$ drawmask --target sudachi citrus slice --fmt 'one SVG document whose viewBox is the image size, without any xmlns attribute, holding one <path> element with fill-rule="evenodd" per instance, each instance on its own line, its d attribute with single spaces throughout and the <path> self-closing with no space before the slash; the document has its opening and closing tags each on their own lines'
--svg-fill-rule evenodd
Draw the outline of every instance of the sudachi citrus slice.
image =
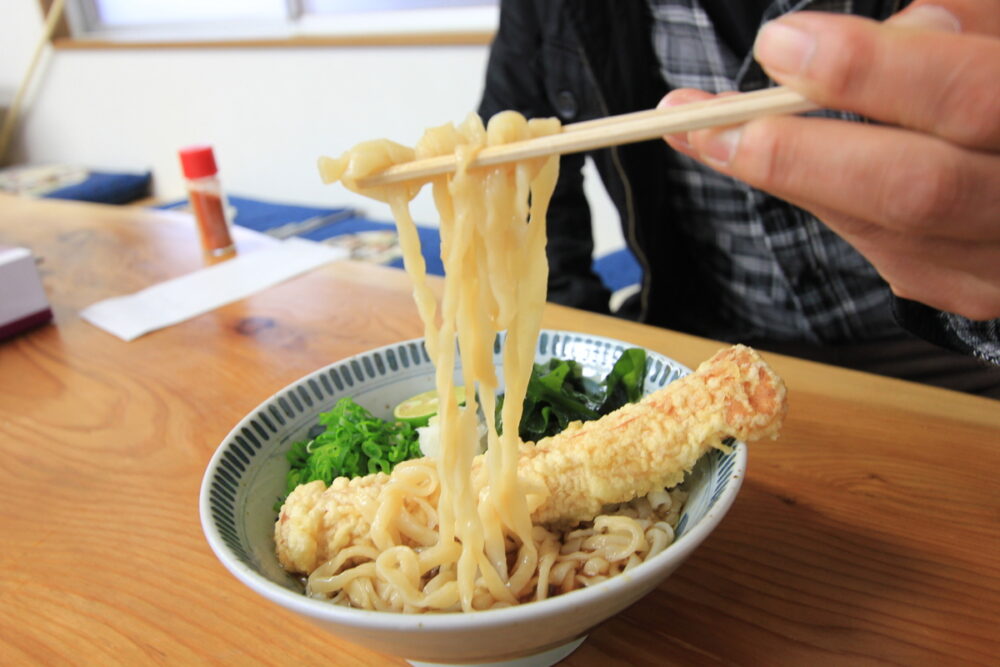
<svg viewBox="0 0 1000 667">
<path fill-rule="evenodd" d="M 439 396 L 437 390 L 430 390 L 406 399 L 395 407 L 393 413 L 394 419 L 410 423 L 415 427 L 426 426 L 430 418 L 439 412 Z M 463 404 L 465 400 L 465 392 L 464 387 L 453 387 L 453 394 L 459 404 Z"/>
</svg>

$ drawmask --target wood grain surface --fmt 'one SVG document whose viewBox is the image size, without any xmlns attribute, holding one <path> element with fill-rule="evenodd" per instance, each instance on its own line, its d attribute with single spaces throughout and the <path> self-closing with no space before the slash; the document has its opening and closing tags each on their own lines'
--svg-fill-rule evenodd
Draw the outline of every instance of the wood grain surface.
<svg viewBox="0 0 1000 667">
<path fill-rule="evenodd" d="M 0 664 L 173 665 L 219 664 L 377 665 L 406 663 L 339 640 L 251 592 L 223 569 L 203 538 L 196 509 L 201 476 L 216 446 L 235 423 L 273 392 L 312 370 L 343 357 L 422 334 L 407 279 L 401 271 L 348 262 L 330 265 L 199 317 L 126 343 L 78 318 L 78 310 L 100 299 L 131 292 L 203 266 L 192 222 L 183 215 L 75 203 L 43 202 L 0 196 L 0 244 L 23 245 L 35 250 L 56 322 L 0 344 L 0 527 Z M 564 665 L 653 665 L 998 664 L 1000 612 L 1000 404 L 993 401 L 768 354 L 790 387 L 790 413 L 781 439 L 752 446 L 747 480 L 729 516 L 688 562 L 654 593 L 601 626 Z M 721 346 L 715 342 L 558 307 L 547 309 L 545 326 L 618 337 L 695 365 Z M 242 252 L 251 252 L 258 238 L 236 234 Z"/>
</svg>

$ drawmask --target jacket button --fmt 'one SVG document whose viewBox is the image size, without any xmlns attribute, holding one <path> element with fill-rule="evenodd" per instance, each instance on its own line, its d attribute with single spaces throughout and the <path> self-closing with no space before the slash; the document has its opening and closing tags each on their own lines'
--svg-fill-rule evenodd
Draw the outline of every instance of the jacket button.
<svg viewBox="0 0 1000 667">
<path fill-rule="evenodd" d="M 555 104 L 557 113 L 565 120 L 570 120 L 576 117 L 578 110 L 578 106 L 576 98 L 572 92 L 564 90 L 560 92 L 556 95 Z"/>
</svg>

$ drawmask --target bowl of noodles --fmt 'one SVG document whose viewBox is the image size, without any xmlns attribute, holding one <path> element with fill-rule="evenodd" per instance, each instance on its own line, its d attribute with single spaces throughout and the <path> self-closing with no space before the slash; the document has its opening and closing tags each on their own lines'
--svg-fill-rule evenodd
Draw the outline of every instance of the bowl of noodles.
<svg viewBox="0 0 1000 667">
<path fill-rule="evenodd" d="M 659 487 L 632 501 L 603 507 L 591 521 L 555 521 L 531 529 L 547 533 L 540 541 L 556 541 L 555 556 L 537 558 L 525 593 L 512 604 L 491 602 L 483 608 L 463 611 L 460 604 L 445 610 L 409 607 L 399 611 L 357 608 L 347 596 L 335 601 L 330 595 L 309 590 L 309 577 L 290 571 L 278 554 L 276 540 L 295 539 L 278 536 L 281 519 L 274 502 L 285 494 L 289 444 L 307 437 L 319 414 L 345 395 L 379 417 L 391 420 L 392 407 L 405 398 L 435 386 L 435 370 L 422 339 L 390 345 L 328 365 L 289 385 L 257 406 L 226 437 L 207 466 L 200 497 L 201 520 L 209 545 L 227 569 L 249 588 L 282 607 L 302 615 L 337 636 L 381 652 L 419 663 L 477 664 L 481 663 L 552 664 L 576 649 L 590 629 L 650 593 L 686 559 L 720 522 L 738 493 L 746 466 L 746 446 L 732 439 L 709 448 L 672 488 Z M 543 330 L 537 338 L 533 359 L 538 364 L 554 358 L 575 360 L 592 377 L 604 377 L 629 344 L 620 341 L 579 333 Z M 642 380 L 643 395 L 651 396 L 691 374 L 688 368 L 662 355 L 647 351 Z M 494 348 L 494 362 L 503 385 L 504 360 L 499 342 Z M 617 469 L 605 473 L 621 478 L 624 461 L 612 454 Z M 312 517 L 329 515 L 337 510 L 326 507 L 312 510 Z M 629 517 L 633 525 L 615 526 L 620 517 Z M 459 360 L 455 362 L 455 378 L 463 375 Z M 410 549 L 419 555 L 434 545 Z M 508 578 L 516 577 L 516 567 L 511 565 Z"/>
<path fill-rule="evenodd" d="M 413 149 L 387 140 L 366 141 L 337 158 L 320 158 L 321 177 L 390 204 L 425 337 L 373 350 L 315 371 L 267 399 L 235 426 L 210 461 L 201 489 L 200 514 L 208 543 L 225 566 L 249 588 L 346 640 L 418 663 L 544 665 L 555 663 L 577 648 L 590 629 L 643 597 L 669 576 L 716 527 L 733 502 L 744 477 L 747 441 L 776 435 L 785 412 L 785 386 L 755 351 L 740 345 L 723 350 L 691 371 L 669 358 L 586 333 L 540 330 L 547 286 L 546 211 L 556 185 L 559 161 L 551 155 L 492 165 L 473 162 L 499 146 L 561 133 L 558 121 L 502 112 L 486 125 L 473 113 L 462 124 L 431 127 Z M 439 298 L 426 271 L 408 201 L 429 181 L 439 213 L 444 284 Z M 438 398 L 434 419 L 416 441 L 394 407 L 433 388 Z M 393 169 L 417 158 L 448 158 L 454 171 L 422 181 L 379 181 Z M 601 386 L 592 402 L 585 388 Z M 563 391 L 578 381 L 582 392 Z"/>
</svg>

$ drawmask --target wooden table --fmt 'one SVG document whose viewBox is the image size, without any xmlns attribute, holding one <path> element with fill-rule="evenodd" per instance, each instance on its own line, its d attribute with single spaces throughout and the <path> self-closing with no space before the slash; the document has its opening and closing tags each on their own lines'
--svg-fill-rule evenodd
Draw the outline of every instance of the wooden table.
<svg viewBox="0 0 1000 667">
<path fill-rule="evenodd" d="M 0 664 L 402 664 L 397 660 L 337 640 L 248 590 L 222 568 L 203 539 L 196 506 L 202 473 L 215 448 L 232 426 L 268 395 L 308 372 L 342 357 L 422 334 L 406 277 L 398 271 L 347 262 L 333 264 L 218 310 L 126 343 L 78 318 L 78 310 L 100 299 L 130 292 L 202 266 L 194 232 L 177 214 L 0 197 L 0 243 L 27 245 L 41 258 L 42 277 L 55 313 L 55 323 L 0 344 L 0 505 L 3 519 L 0 558 Z M 654 594 L 593 631 L 565 665 L 654 664 L 995 664 L 1000 654 L 1000 403 L 770 354 L 790 388 L 790 412 L 781 440 L 752 446 L 748 478 L 729 516 L 687 563 Z M 720 346 L 707 340 L 552 306 L 544 325 L 622 338 L 695 365 Z M 245 252 L 254 240 L 239 236 Z"/>
</svg>

